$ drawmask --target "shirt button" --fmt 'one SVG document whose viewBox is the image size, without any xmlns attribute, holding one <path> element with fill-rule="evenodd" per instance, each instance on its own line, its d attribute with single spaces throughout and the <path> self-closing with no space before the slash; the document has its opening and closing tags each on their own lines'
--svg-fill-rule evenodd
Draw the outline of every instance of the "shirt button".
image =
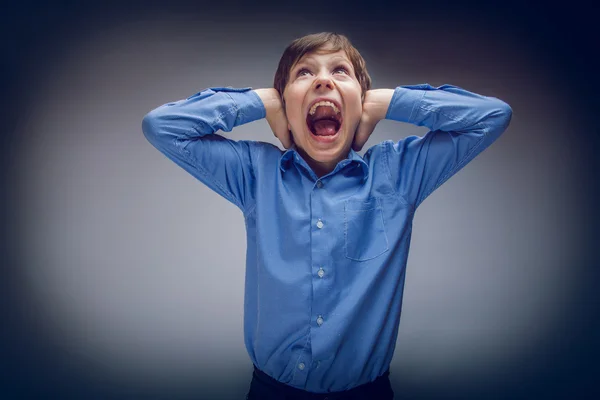
<svg viewBox="0 0 600 400">
<path fill-rule="evenodd" d="M 324 321 L 322 317 L 323 316 L 318 316 L 318 317 L 316 321 L 319 326 L 321 326 L 322 325 Z"/>
<path fill-rule="evenodd" d="M 319 219 L 316 224 L 319 229 L 323 228 L 324 225 L 322 221 Z"/>
<path fill-rule="evenodd" d="M 322 278 L 324 276 L 324 272 L 323 268 L 321 268 L 317 271 L 319 272 L 317 273 L 320 278 Z"/>
<path fill-rule="evenodd" d="M 318 180 L 316 184 L 317 188 L 322 188 L 323 186 L 323 185 L 322 181 Z"/>
<path fill-rule="evenodd" d="M 302 370 L 305 368 L 305 364 L 304 363 L 300 363 L 298 366 L 299 369 Z"/>
</svg>

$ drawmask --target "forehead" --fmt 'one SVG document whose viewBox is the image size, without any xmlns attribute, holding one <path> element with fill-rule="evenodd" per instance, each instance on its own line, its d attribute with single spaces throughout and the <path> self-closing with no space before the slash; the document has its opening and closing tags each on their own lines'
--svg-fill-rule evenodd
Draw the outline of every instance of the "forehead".
<svg viewBox="0 0 600 400">
<path fill-rule="evenodd" d="M 344 50 L 339 50 L 335 52 L 331 52 L 331 48 L 328 46 L 322 47 L 314 51 L 305 54 L 298 60 L 296 64 L 299 64 L 305 62 L 324 62 L 336 60 L 340 61 L 342 60 L 350 62 L 349 58 Z"/>
</svg>

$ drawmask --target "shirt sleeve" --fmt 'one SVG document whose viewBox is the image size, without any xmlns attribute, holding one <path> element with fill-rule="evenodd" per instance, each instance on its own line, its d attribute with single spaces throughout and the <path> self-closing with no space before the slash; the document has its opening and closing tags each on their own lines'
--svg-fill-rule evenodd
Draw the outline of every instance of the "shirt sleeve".
<svg viewBox="0 0 600 400">
<path fill-rule="evenodd" d="M 396 87 L 385 118 L 427 127 L 431 130 L 423 136 L 410 136 L 396 143 L 389 141 L 385 150 L 391 179 L 395 189 L 415 210 L 428 196 L 496 140 L 507 128 L 511 120 L 512 110 L 506 103 L 496 98 L 479 95 L 451 85 L 443 85 L 436 88 L 426 84 Z"/>
<path fill-rule="evenodd" d="M 236 205 L 244 212 L 252 206 L 254 181 L 253 164 L 258 153 L 252 141 L 234 141 L 214 133 L 219 130 L 230 132 L 234 127 L 266 117 L 266 111 L 260 98 L 250 87 L 241 89 L 216 87 L 204 90 L 186 99 L 165 104 L 151 111 L 143 118 L 142 129 L 147 140 L 163 154 L 217 193 Z"/>
</svg>

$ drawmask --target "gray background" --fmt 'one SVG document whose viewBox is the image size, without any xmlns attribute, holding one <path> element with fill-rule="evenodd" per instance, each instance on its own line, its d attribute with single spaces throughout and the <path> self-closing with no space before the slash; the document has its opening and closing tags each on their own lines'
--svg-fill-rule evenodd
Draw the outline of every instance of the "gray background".
<svg viewBox="0 0 600 400">
<path fill-rule="evenodd" d="M 13 105 L 4 161 L 7 268 L 6 392 L 16 395 L 50 393 L 67 397 L 244 399 L 253 367 L 244 347 L 242 327 L 246 234 L 241 212 L 157 152 L 142 136 L 141 120 L 148 111 L 167 102 L 185 98 L 209 86 L 271 87 L 279 57 L 290 40 L 309 33 L 332 31 L 346 34 L 365 58 L 376 89 L 428 82 L 435 86 L 447 83 L 506 101 L 513 109 L 512 124 L 501 138 L 434 193 L 418 209 L 414 223 L 400 330 L 390 375 L 397 398 L 438 398 L 525 397 L 535 393 L 560 397 L 577 392 L 589 394 L 597 367 L 586 364 L 598 347 L 589 346 L 596 335 L 597 298 L 595 294 L 591 226 L 597 212 L 589 192 L 596 182 L 588 158 L 593 142 L 598 129 L 589 128 L 585 87 L 576 85 L 575 67 L 541 41 L 520 11 L 452 9 L 433 4 L 430 9 L 410 7 L 363 12 L 340 3 L 320 13 L 299 2 L 296 10 L 229 3 L 228 10 L 179 2 L 177 7 L 141 6 L 63 10 L 30 19 L 39 32 L 25 37 L 12 59 L 18 79 L 12 81 Z M 424 134 L 426 129 L 392 121 L 381 121 L 364 149 L 383 140 Z M 263 119 L 222 134 L 228 137 L 266 141 L 279 145 Z"/>
</svg>

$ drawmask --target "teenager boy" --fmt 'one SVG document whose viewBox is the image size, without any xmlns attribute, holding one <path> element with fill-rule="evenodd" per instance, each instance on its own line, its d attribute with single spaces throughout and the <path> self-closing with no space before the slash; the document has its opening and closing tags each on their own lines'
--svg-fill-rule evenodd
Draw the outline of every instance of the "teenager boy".
<svg viewBox="0 0 600 400">
<path fill-rule="evenodd" d="M 247 229 L 247 254 L 244 311 L 245 345 L 255 368 L 248 395 L 249 399 L 393 399 L 388 375 L 397 337 L 413 216 L 425 198 L 491 144 L 509 126 L 512 110 L 506 103 L 449 85 L 434 87 L 427 84 L 372 90 L 364 59 L 344 35 L 320 32 L 294 40 L 284 51 L 271 89 L 231 88 L 208 88 L 186 99 L 168 103 L 150 112 L 143 120 L 143 132 L 151 144 L 192 175 L 241 209 Z M 428 134 L 375 144 L 361 157 L 358 153 L 382 118 L 429 127 Z M 271 144 L 247 140 L 230 140 L 215 134 L 264 117 L 286 152 Z"/>
</svg>

